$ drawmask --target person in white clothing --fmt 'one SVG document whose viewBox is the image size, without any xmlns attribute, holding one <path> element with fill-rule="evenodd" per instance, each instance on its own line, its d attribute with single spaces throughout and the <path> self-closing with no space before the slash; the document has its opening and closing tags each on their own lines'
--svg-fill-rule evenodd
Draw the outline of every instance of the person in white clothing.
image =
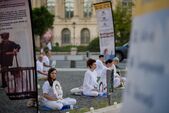
<svg viewBox="0 0 169 113">
<path fill-rule="evenodd" d="M 42 60 L 43 60 L 43 55 L 41 53 L 40 56 L 39 56 L 37 61 L 36 62 L 37 78 L 39 79 L 43 78 L 47 78 L 47 71 L 44 71 L 43 68 L 44 68 Z"/>
<path fill-rule="evenodd" d="M 49 57 L 50 57 L 50 52 L 47 50 L 46 49 L 43 53 L 43 60 L 42 60 L 44 68 L 43 69 L 44 71 L 48 71 L 49 69 L 50 67 L 51 69 Z"/>
<path fill-rule="evenodd" d="M 99 92 L 98 94 L 98 87 L 97 78 L 97 74 L 95 70 L 96 68 L 96 61 L 93 59 L 88 59 L 87 64 L 88 68 L 89 68 L 85 73 L 83 85 L 83 94 L 87 96 L 98 96 Z"/>
<path fill-rule="evenodd" d="M 76 104 L 76 100 L 72 98 L 63 98 L 63 93 L 62 88 L 59 82 L 59 81 L 56 80 L 57 70 L 54 68 L 50 68 L 48 72 L 48 80 L 44 82 L 42 89 L 43 91 L 43 97 L 42 102 L 44 106 L 45 104 L 45 106 L 50 108 L 54 110 L 61 110 L 64 105 L 72 105 Z"/>
<path fill-rule="evenodd" d="M 106 66 L 104 68 L 101 73 L 101 77 L 99 83 L 99 91 L 102 92 L 106 93 L 107 91 L 107 70 L 111 70 L 112 64 L 112 60 L 110 59 L 108 59 L 105 63 Z"/>
<path fill-rule="evenodd" d="M 116 65 L 120 62 L 119 61 L 118 57 L 115 57 L 114 59 L 113 57 L 112 68 L 114 72 L 114 87 L 116 88 L 120 86 L 124 86 L 126 82 L 126 78 L 124 77 L 122 77 L 118 74 L 120 73 L 117 73 Z"/>
<path fill-rule="evenodd" d="M 104 55 L 99 55 L 99 59 L 96 60 L 96 71 L 98 76 L 96 77 L 100 77 L 101 75 L 102 70 L 105 68 L 104 61 Z"/>
</svg>

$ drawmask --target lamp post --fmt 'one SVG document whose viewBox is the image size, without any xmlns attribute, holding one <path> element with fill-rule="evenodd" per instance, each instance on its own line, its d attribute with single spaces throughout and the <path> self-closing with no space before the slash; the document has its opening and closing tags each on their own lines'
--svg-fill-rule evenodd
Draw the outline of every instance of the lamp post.
<svg viewBox="0 0 169 113">
<path fill-rule="evenodd" d="M 73 45 L 75 45 L 75 29 L 76 23 L 74 22 L 72 23 L 73 29 Z"/>
</svg>

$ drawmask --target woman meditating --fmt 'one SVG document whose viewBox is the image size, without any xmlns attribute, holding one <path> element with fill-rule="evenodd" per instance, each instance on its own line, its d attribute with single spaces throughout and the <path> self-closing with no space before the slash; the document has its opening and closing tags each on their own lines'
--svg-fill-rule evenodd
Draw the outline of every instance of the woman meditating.
<svg viewBox="0 0 169 113">
<path fill-rule="evenodd" d="M 59 109 L 57 110 L 61 110 L 64 105 L 72 105 L 76 104 L 76 100 L 72 98 L 63 98 L 63 93 L 62 88 L 60 84 L 56 79 L 57 71 L 55 68 L 50 68 L 48 72 L 48 80 L 44 82 L 42 89 L 43 91 L 43 97 L 42 102 L 44 106 L 45 104 L 45 106 L 50 108 L 54 110 Z"/>
</svg>

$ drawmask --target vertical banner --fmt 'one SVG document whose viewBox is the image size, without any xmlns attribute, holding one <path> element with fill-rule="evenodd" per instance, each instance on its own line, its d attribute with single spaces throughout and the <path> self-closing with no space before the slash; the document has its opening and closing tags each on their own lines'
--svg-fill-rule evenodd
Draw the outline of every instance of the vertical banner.
<svg viewBox="0 0 169 113">
<path fill-rule="evenodd" d="M 128 81 L 126 89 L 124 93 L 123 105 L 121 113 L 169 113 L 169 84 L 169 50 L 168 52 L 169 44 L 169 0 L 137 0 L 136 5 L 135 14 L 133 18 L 131 38 L 130 43 L 130 47 L 128 63 L 128 75 L 127 73 Z"/>
<path fill-rule="evenodd" d="M 96 12 L 96 16 L 97 22 L 99 33 L 100 49 L 100 54 L 106 55 L 105 56 L 105 60 L 108 60 L 109 58 L 113 58 L 114 55 L 115 57 L 115 52 L 114 31 L 113 20 L 111 2 L 107 1 L 109 2 L 102 2 L 94 4 L 94 5 Z"/>
<path fill-rule="evenodd" d="M 23 99 L 32 97 L 36 97 L 35 73 L 35 71 L 33 45 L 33 39 L 30 14 L 29 0 L 0 0 L 0 67 L 2 85 L 5 89 L 6 92 L 10 99 Z"/>
</svg>

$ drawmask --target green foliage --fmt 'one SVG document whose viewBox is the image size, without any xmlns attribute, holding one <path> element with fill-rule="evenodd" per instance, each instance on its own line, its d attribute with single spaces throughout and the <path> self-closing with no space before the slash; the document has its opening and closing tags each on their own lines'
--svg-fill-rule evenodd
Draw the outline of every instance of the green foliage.
<svg viewBox="0 0 169 113">
<path fill-rule="evenodd" d="M 90 42 L 87 49 L 91 52 L 99 52 L 100 50 L 99 41 L 99 37 L 96 38 Z"/>
<path fill-rule="evenodd" d="M 70 52 L 72 47 L 76 47 L 78 52 L 83 52 L 87 51 L 87 46 L 77 46 L 69 45 L 67 46 L 61 46 L 63 47 L 56 46 L 52 48 L 52 51 L 57 52 Z"/>
<path fill-rule="evenodd" d="M 39 8 L 34 8 L 32 12 L 33 30 L 34 34 L 37 35 L 42 36 L 44 32 L 48 30 L 48 28 L 51 28 L 53 24 L 54 20 L 54 15 L 53 15 L 48 11 L 46 7 L 41 7 Z"/>
<path fill-rule="evenodd" d="M 87 51 L 87 46 L 77 46 L 78 53 L 79 52 L 83 52 Z"/>
<path fill-rule="evenodd" d="M 70 52 L 71 48 L 76 46 L 68 45 L 68 46 L 64 46 L 62 47 L 56 46 L 52 48 L 52 51 L 57 52 Z"/>
<path fill-rule="evenodd" d="M 116 42 L 120 41 L 122 43 L 128 42 L 129 40 L 131 28 L 131 14 L 132 4 L 128 6 L 124 7 L 122 5 L 119 1 L 118 3 L 114 12 L 113 11 L 114 20 L 115 30 L 115 34 Z"/>
</svg>

